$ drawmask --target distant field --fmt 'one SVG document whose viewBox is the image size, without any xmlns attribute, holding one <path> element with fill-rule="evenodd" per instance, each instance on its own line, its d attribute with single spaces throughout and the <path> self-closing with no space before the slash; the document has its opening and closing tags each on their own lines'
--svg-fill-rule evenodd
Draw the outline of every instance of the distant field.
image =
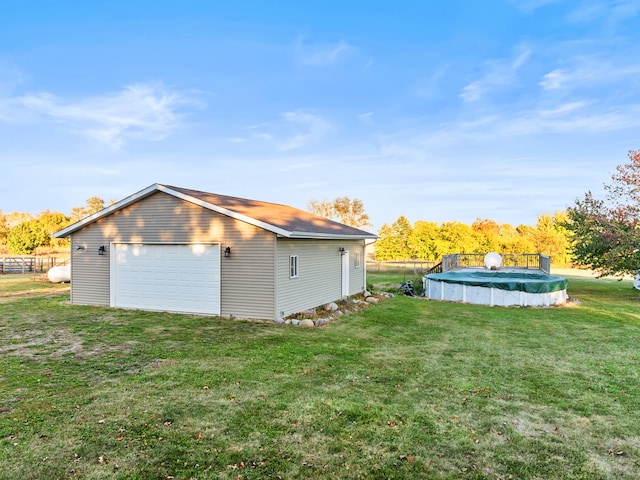
<svg viewBox="0 0 640 480">
<path fill-rule="evenodd" d="M 30 277 L 0 276 L 0 395 L 0 479 L 240 479 L 288 478 L 409 479 L 637 479 L 640 465 L 640 294 L 630 282 L 570 276 L 569 294 L 582 303 L 571 308 L 506 308 L 444 303 L 397 296 L 320 328 L 309 329 L 269 323 L 69 305 L 65 287 L 32 282 Z M 408 276 L 369 275 L 369 287 L 393 290 Z"/>
</svg>

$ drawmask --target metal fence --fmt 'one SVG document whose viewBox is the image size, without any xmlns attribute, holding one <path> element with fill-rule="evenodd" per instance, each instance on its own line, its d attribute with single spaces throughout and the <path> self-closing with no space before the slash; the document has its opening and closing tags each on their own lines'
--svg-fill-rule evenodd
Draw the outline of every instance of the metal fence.
<svg viewBox="0 0 640 480">
<path fill-rule="evenodd" d="M 367 272 L 372 273 L 410 273 L 418 275 L 420 274 L 424 274 L 435 265 L 435 262 L 429 261 L 399 261 L 389 262 L 367 261 Z"/>
<path fill-rule="evenodd" d="M 69 260 L 55 257 L 25 256 L 7 256 L 3 257 L 0 257 L 0 274 L 21 273 L 44 273 L 54 266 L 66 264 Z"/>
<path fill-rule="evenodd" d="M 536 269 L 548 274 L 550 273 L 550 257 L 540 254 L 501 254 L 502 261 L 501 268 Z M 469 267 L 484 267 L 485 254 L 452 254 L 443 256 L 442 265 L 443 272 L 458 268 Z"/>
</svg>

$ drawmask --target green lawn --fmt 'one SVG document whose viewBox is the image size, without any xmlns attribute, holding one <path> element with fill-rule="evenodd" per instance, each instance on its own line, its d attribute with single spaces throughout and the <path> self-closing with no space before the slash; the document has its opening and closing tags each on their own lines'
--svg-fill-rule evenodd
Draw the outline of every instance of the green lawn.
<svg viewBox="0 0 640 480">
<path fill-rule="evenodd" d="M 316 329 L 268 323 L 68 305 L 68 295 L 16 299 L 0 304 L 0 479 L 143 479 L 284 478 L 637 479 L 640 469 L 640 294 L 629 281 L 570 278 L 569 294 L 583 303 L 573 308 L 505 308 L 443 303 L 398 296 Z M 369 284 L 393 290 L 404 278 L 370 275 Z"/>
</svg>

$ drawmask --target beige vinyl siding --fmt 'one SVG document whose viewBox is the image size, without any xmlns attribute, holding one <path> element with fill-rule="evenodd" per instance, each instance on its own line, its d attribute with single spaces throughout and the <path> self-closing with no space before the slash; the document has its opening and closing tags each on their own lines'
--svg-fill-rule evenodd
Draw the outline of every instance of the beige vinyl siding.
<svg viewBox="0 0 640 480">
<path fill-rule="evenodd" d="M 221 246 L 221 315 L 263 319 L 273 319 L 275 310 L 274 301 L 274 268 L 273 255 L 275 234 L 206 209 L 161 192 L 157 192 L 82 229 L 72 235 L 72 302 L 80 304 L 109 305 L 110 295 L 109 260 L 109 243 L 166 243 L 219 242 Z M 108 249 L 104 256 L 97 255 L 99 245 L 105 245 Z M 227 246 L 231 247 L 231 256 L 225 259 L 223 252 Z M 86 250 L 82 252 L 73 249 L 80 244 L 86 245 Z"/>
<path fill-rule="evenodd" d="M 356 248 L 362 248 L 363 241 L 293 239 L 278 238 L 277 255 L 278 313 L 284 317 L 309 308 L 314 308 L 333 301 L 340 300 L 342 293 L 342 263 L 339 248 L 343 247 L 349 250 Z M 363 291 L 363 281 L 359 276 L 364 275 L 363 268 L 355 269 L 352 257 L 350 263 L 350 295 Z M 298 276 L 290 279 L 290 255 L 298 255 Z"/>
<path fill-rule="evenodd" d="M 366 273 L 364 262 L 365 262 L 364 241 L 360 241 L 358 242 L 345 244 L 345 248 L 350 251 L 349 291 L 351 295 L 362 292 L 366 289 Z M 357 269 L 355 266 L 356 256 L 356 252 L 360 252 L 360 265 Z"/>
<path fill-rule="evenodd" d="M 71 303 L 89 305 L 109 305 L 110 301 L 109 268 L 110 268 L 108 252 L 109 242 L 95 231 L 81 231 L 72 236 L 71 247 Z M 98 250 L 103 244 L 106 248 L 105 255 L 98 255 Z"/>
</svg>

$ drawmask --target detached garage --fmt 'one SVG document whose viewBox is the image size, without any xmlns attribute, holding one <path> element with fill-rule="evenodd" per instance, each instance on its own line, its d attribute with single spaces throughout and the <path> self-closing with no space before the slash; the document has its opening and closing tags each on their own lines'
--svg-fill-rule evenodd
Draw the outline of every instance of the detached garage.
<svg viewBox="0 0 640 480">
<path fill-rule="evenodd" d="M 81 304 L 274 320 L 364 291 L 366 284 L 365 244 L 376 240 L 375 235 L 288 206 L 163 185 L 154 184 L 55 234 L 57 238 L 71 237 L 71 303 Z"/>
</svg>

